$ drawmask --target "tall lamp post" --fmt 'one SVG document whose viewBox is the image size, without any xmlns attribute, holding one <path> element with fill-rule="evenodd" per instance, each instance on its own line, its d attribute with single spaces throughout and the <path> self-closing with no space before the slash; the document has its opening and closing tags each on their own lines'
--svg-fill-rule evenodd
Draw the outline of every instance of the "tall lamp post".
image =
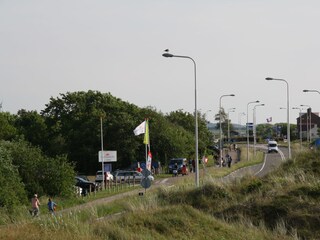
<svg viewBox="0 0 320 240">
<path fill-rule="evenodd" d="M 230 111 L 231 112 L 235 112 L 235 109 L 237 108 L 231 108 L 229 109 L 228 110 L 228 144 L 230 141 L 230 123 L 229 118 L 230 120 L 229 116 Z"/>
<path fill-rule="evenodd" d="M 316 90 L 303 90 L 303 92 L 315 92 L 319 94 L 320 94 L 320 91 Z"/>
<path fill-rule="evenodd" d="M 275 81 L 281 81 L 286 83 L 287 89 L 287 133 L 288 149 L 288 153 L 290 159 L 291 157 L 291 148 L 290 131 L 289 114 L 290 110 L 289 103 L 289 86 L 288 82 L 284 79 L 280 79 L 268 77 L 266 78 L 265 79 L 265 80 L 270 81 L 274 80 Z"/>
<path fill-rule="evenodd" d="M 255 103 L 259 103 L 260 101 L 258 100 L 256 101 L 254 101 L 247 103 L 247 118 L 246 127 L 247 143 L 247 162 L 249 159 L 249 131 L 248 127 L 249 117 L 248 111 L 249 105 Z"/>
<path fill-rule="evenodd" d="M 163 57 L 171 58 L 173 57 L 180 58 L 184 58 L 189 59 L 193 62 L 194 66 L 194 83 L 195 95 L 194 93 L 195 99 L 195 141 L 195 169 L 196 167 L 195 178 L 196 186 L 199 187 L 199 168 L 198 149 L 198 120 L 197 101 L 197 90 L 196 67 L 196 63 L 193 58 L 192 58 L 188 56 L 175 55 L 171 54 L 168 52 L 162 54 Z"/>
<path fill-rule="evenodd" d="M 221 109 L 222 111 L 221 105 L 221 101 L 223 97 L 236 96 L 233 94 L 228 94 L 226 95 L 222 95 L 219 100 L 219 120 L 220 136 L 220 145 L 219 143 L 220 147 L 220 167 L 222 167 L 222 130 L 221 115 Z"/>
<path fill-rule="evenodd" d="M 301 122 L 302 118 L 302 109 L 297 107 L 292 107 L 292 109 L 296 109 L 299 110 L 299 128 L 300 144 L 300 150 L 302 150 L 302 120 Z"/>
<path fill-rule="evenodd" d="M 253 109 L 253 128 L 254 144 L 254 156 L 256 156 L 256 107 L 265 106 L 265 104 L 257 104 L 259 105 L 255 105 Z"/>
<path fill-rule="evenodd" d="M 310 113 L 308 114 L 308 108 L 307 110 L 307 141 L 308 143 L 308 139 L 309 137 L 309 142 L 311 142 L 311 106 L 309 105 L 300 105 L 301 107 L 305 107 L 309 108 L 310 109 Z"/>
</svg>

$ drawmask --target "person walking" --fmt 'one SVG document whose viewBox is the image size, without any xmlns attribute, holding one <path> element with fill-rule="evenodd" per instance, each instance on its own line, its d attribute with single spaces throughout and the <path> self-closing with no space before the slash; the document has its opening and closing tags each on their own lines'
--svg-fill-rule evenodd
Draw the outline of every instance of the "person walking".
<svg viewBox="0 0 320 240">
<path fill-rule="evenodd" d="M 47 206 L 48 206 L 49 213 L 54 215 L 55 213 L 56 208 L 57 204 L 55 202 L 54 203 L 50 197 L 48 200 Z"/>
<path fill-rule="evenodd" d="M 34 194 L 34 196 L 31 201 L 32 206 L 32 210 L 30 211 L 31 215 L 35 217 L 36 216 L 38 216 L 40 212 L 39 210 L 40 202 L 38 198 L 38 195 L 36 194 Z"/>
<path fill-rule="evenodd" d="M 228 155 L 227 162 L 229 169 L 231 167 L 232 159 L 231 155 Z"/>
</svg>

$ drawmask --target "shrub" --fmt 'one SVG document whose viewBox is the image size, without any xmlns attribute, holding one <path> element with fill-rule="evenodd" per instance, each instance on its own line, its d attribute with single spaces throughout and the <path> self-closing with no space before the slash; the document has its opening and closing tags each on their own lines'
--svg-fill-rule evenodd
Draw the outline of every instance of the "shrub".
<svg viewBox="0 0 320 240">
<path fill-rule="evenodd" d="M 9 152 L 0 145 L 0 180 L 1 184 L 0 191 L 0 207 L 5 207 L 11 211 L 14 207 L 22 203 L 26 202 L 26 193 L 24 190 L 24 186 L 19 175 L 16 167 L 12 163 L 12 158 Z"/>
<path fill-rule="evenodd" d="M 254 177 L 249 177 L 251 178 L 244 178 L 241 187 L 241 193 L 246 194 L 250 193 L 255 192 L 261 189 L 262 185 L 262 180 L 258 178 Z"/>
</svg>

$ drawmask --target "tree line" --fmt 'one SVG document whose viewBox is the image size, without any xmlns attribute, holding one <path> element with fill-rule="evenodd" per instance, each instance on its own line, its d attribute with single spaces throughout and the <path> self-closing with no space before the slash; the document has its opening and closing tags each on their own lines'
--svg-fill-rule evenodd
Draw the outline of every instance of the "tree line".
<svg viewBox="0 0 320 240">
<path fill-rule="evenodd" d="M 149 119 L 150 141 L 153 160 L 165 165 L 171 157 L 179 157 L 194 158 L 194 115 L 190 113 L 179 110 L 164 114 L 151 107 L 142 108 L 113 96 L 109 93 L 103 93 L 95 91 L 64 93 L 55 98 L 51 97 L 48 103 L 42 111 L 28 111 L 21 109 L 15 114 L 0 112 L 0 180 L 7 186 L 0 189 L 0 206 L 11 206 L 25 201 L 35 192 L 52 196 L 58 195 L 67 196 L 71 195 L 75 175 L 79 173 L 84 174 L 94 174 L 101 166 L 98 161 L 98 152 L 101 148 L 101 118 L 103 132 L 104 150 L 117 150 L 117 162 L 113 164 L 113 168 L 125 168 L 137 161 L 145 161 L 145 147 L 143 143 L 143 136 L 134 136 L 133 132 L 134 128 L 147 118 Z M 212 133 L 207 129 L 205 116 L 198 113 L 199 132 L 199 156 L 209 152 L 212 144 Z"/>
</svg>

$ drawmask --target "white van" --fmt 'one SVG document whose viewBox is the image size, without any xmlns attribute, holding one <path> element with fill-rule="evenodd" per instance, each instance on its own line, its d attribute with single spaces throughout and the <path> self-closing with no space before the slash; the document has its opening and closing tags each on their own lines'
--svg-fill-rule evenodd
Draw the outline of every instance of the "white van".
<svg viewBox="0 0 320 240">
<path fill-rule="evenodd" d="M 274 152 L 278 153 L 278 145 L 276 141 L 269 141 L 268 144 L 268 153 Z"/>
</svg>

